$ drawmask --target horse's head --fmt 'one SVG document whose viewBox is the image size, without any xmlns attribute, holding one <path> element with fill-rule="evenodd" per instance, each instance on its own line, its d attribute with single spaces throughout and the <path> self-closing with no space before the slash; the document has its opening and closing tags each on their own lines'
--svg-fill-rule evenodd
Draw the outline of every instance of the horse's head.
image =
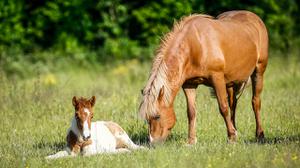
<svg viewBox="0 0 300 168">
<path fill-rule="evenodd" d="M 169 134 L 170 134 L 171 130 L 174 126 L 176 121 L 176 118 L 172 104 L 168 104 L 163 100 L 164 94 L 164 87 L 162 87 L 159 92 L 157 99 L 154 101 L 155 105 L 155 114 L 151 115 L 146 115 L 145 118 L 146 119 L 148 124 L 148 128 L 149 140 L 151 144 L 160 143 L 164 142 Z M 146 103 L 144 102 L 143 102 L 141 103 Z"/>
<path fill-rule="evenodd" d="M 92 109 L 95 103 L 96 98 L 93 96 L 89 99 L 81 98 L 77 99 L 75 95 L 72 100 L 72 103 L 75 109 L 75 117 L 78 129 L 83 138 L 83 140 L 88 140 L 91 136 L 91 120 L 93 117 L 93 109 Z"/>
</svg>

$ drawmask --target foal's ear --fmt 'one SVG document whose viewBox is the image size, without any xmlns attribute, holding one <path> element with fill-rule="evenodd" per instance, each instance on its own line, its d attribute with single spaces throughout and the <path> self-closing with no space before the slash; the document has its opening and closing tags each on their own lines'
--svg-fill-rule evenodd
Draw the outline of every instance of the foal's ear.
<svg viewBox="0 0 300 168">
<path fill-rule="evenodd" d="M 77 99 L 75 95 L 72 100 L 73 107 L 74 106 L 76 106 L 78 102 L 77 103 Z"/>
<path fill-rule="evenodd" d="M 92 107 L 95 105 L 96 97 L 94 96 L 92 96 L 89 101 Z"/>
<path fill-rule="evenodd" d="M 164 87 L 163 85 L 159 92 L 158 99 L 158 101 L 161 101 L 163 97 L 164 93 Z"/>
</svg>

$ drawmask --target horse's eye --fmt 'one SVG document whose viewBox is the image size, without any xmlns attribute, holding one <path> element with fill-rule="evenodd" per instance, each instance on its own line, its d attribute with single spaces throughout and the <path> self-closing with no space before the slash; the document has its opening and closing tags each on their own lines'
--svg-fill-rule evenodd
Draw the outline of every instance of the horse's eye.
<svg viewBox="0 0 300 168">
<path fill-rule="evenodd" d="M 156 115 L 156 117 L 155 115 L 153 119 L 155 120 L 159 120 L 160 119 L 160 115 Z"/>
</svg>

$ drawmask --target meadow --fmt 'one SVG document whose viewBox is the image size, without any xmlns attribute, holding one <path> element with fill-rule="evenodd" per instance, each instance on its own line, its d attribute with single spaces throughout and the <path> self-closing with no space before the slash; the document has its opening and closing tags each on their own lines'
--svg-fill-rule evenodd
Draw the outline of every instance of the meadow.
<svg viewBox="0 0 300 168">
<path fill-rule="evenodd" d="M 254 138 L 255 132 L 255 120 L 251 105 L 251 87 L 247 87 L 238 102 L 236 119 L 238 132 L 238 141 L 234 144 L 228 144 L 226 138 L 226 130 L 224 122 L 218 111 L 217 101 L 211 97 L 209 89 L 204 86 L 199 86 L 197 92 L 197 133 L 198 143 L 193 146 L 186 146 L 187 132 L 186 102 L 182 90 L 178 95 L 175 102 L 175 110 L 177 118 L 177 123 L 173 129 L 172 134 L 164 145 L 157 146 L 148 150 L 135 151 L 130 153 L 109 155 L 105 154 L 87 157 L 68 158 L 48 161 L 43 158 L 64 148 L 66 132 L 70 125 L 70 121 L 73 115 L 73 109 L 71 100 L 74 95 L 87 97 L 96 96 L 94 120 L 111 120 L 120 124 L 127 132 L 134 142 L 143 145 L 147 145 L 147 124 L 138 117 L 138 109 L 140 98 L 140 91 L 146 83 L 151 66 L 150 62 L 141 63 L 136 60 L 132 60 L 99 66 L 95 65 L 84 67 L 77 66 L 65 71 L 60 71 L 41 73 L 37 70 L 36 74 L 29 78 L 22 79 L 16 78 L 8 78 L 1 72 L 0 74 L 0 167 L 134 167 L 300 167 L 300 56 L 286 57 L 277 57 L 273 56 L 270 60 L 265 75 L 265 83 L 262 98 L 262 121 L 266 139 L 265 143 L 257 143 Z"/>
</svg>

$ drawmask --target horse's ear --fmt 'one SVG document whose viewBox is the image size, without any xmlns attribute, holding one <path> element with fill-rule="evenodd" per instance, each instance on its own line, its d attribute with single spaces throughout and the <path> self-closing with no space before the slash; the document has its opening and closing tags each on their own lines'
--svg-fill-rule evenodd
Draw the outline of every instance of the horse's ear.
<svg viewBox="0 0 300 168">
<path fill-rule="evenodd" d="M 92 107 L 95 105 L 96 97 L 94 96 L 92 96 L 89 101 Z"/>
<path fill-rule="evenodd" d="M 158 101 L 161 101 L 163 97 L 164 93 L 164 86 L 162 86 L 159 92 L 158 99 Z"/>
<path fill-rule="evenodd" d="M 77 99 L 75 95 L 72 100 L 73 107 L 74 106 L 78 105 L 77 104 Z"/>
</svg>

